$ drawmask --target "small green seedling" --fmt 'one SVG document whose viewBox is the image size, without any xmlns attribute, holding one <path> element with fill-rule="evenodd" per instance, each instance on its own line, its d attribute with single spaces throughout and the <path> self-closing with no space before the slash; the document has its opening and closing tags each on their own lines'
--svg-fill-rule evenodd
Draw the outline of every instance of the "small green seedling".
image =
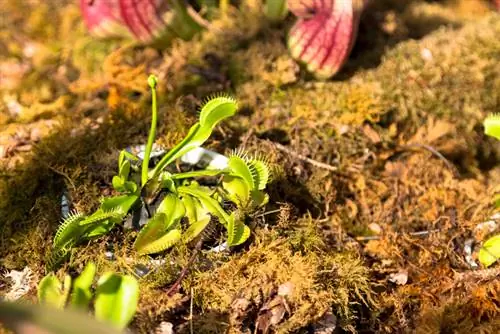
<svg viewBox="0 0 500 334">
<path fill-rule="evenodd" d="M 478 258 L 481 263 L 486 267 L 490 266 L 497 262 L 500 257 L 500 235 L 495 235 L 484 242 L 479 252 Z M 487 117 L 484 121 L 485 134 L 486 134 L 500 140 L 500 115 L 496 114 L 492 114 Z M 498 199 L 496 200 L 497 208 L 499 203 Z"/>
<path fill-rule="evenodd" d="M 203 145 L 218 124 L 236 113 L 238 106 L 233 98 L 226 96 L 213 97 L 204 104 L 199 115 L 199 121 L 192 126 L 184 139 L 164 155 L 154 167 L 150 168 L 151 153 L 156 134 L 157 114 L 156 77 L 150 75 L 148 82 L 152 91 L 152 122 L 143 160 L 125 150 L 120 153 L 118 161 L 118 174 L 112 178 L 112 186 L 120 195 L 103 199 L 98 210 L 90 215 L 75 212 L 63 221 L 55 235 L 52 254 L 49 263 L 52 267 L 66 256 L 72 247 L 85 240 L 106 234 L 117 224 L 122 223 L 128 215 L 143 208 L 150 212 L 149 205 L 162 194 L 163 198 L 147 223 L 138 234 L 134 245 L 139 255 L 158 253 L 170 248 L 178 242 L 187 243 L 198 237 L 212 220 L 216 220 L 224 226 L 227 231 L 227 245 L 232 246 L 240 245 L 248 239 L 251 230 L 242 222 L 246 214 L 266 204 L 269 197 L 264 191 L 270 179 L 270 171 L 265 159 L 250 157 L 240 152 L 229 157 L 227 168 L 181 171 L 175 171 L 171 166 L 186 153 Z M 211 178 L 216 181 L 216 185 L 204 185 L 198 182 L 202 179 Z M 229 210 L 224 208 L 224 202 L 232 202 L 237 209 Z"/>
<path fill-rule="evenodd" d="M 96 266 L 92 263 L 88 263 L 80 275 L 72 282 L 71 276 L 65 275 L 64 284 L 60 282 L 56 276 L 52 273 L 44 277 L 40 282 L 38 288 L 38 299 L 41 304 L 48 305 L 58 309 L 64 309 L 65 307 L 87 311 L 93 299 L 94 302 L 95 317 L 103 322 L 110 324 L 115 328 L 122 330 L 127 326 L 134 316 L 137 307 L 139 295 L 139 286 L 137 281 L 134 277 L 127 275 L 119 275 L 115 273 L 109 272 L 102 275 L 97 284 L 97 288 L 94 295 L 92 288 L 93 283 L 96 271 Z"/>
</svg>

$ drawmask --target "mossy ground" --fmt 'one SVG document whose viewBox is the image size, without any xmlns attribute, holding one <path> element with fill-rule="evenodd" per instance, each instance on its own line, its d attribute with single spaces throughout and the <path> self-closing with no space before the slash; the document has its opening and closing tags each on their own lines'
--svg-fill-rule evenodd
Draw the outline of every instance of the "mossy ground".
<svg viewBox="0 0 500 334">
<path fill-rule="evenodd" d="M 293 290 L 285 297 L 290 309 L 271 330 L 284 334 L 313 331 L 327 313 L 335 314 L 339 328 L 350 331 L 446 333 L 494 333 L 500 330 L 498 269 L 475 272 L 464 259 L 464 241 L 474 235 L 477 224 L 487 220 L 494 210 L 490 201 L 500 180 L 498 144 L 483 135 L 481 123 L 486 114 L 500 111 L 500 20 L 482 1 L 422 1 L 386 0 L 373 2 L 362 21 L 358 41 L 344 70 L 333 81 L 317 82 L 299 68 L 286 52 L 285 31 L 292 21 L 271 27 L 252 8 L 215 22 L 211 30 L 190 42 L 179 42 L 163 51 L 89 39 L 81 24 L 77 7 L 70 1 L 5 1 L 2 9 L 6 14 L 0 23 L 0 95 L 0 148 L 0 267 L 3 272 L 28 266 L 35 272 L 35 284 L 43 275 L 52 237 L 60 218 L 60 196 L 67 188 L 74 208 L 86 212 L 95 208 L 101 196 L 108 194 L 119 148 L 145 143 L 150 116 L 146 77 L 151 71 L 160 77 L 160 143 L 169 148 L 183 136 L 195 118 L 197 109 L 207 95 L 221 91 L 231 92 L 240 102 L 241 112 L 220 127 L 208 146 L 225 154 L 238 147 L 268 157 L 275 169 L 268 207 L 251 218 L 253 234 L 250 244 L 228 254 L 203 252 L 197 256 L 177 295 L 165 295 L 191 256 L 192 248 L 176 248 L 164 255 L 167 264 L 141 280 L 141 303 L 132 327 L 139 332 L 153 332 L 161 321 L 171 321 L 179 332 L 214 333 L 248 333 L 267 316 L 263 306 L 275 301 L 277 288 L 290 282 Z M 138 260 L 130 248 L 134 236 L 117 228 L 109 237 L 81 246 L 59 272 L 78 272 L 86 261 L 96 261 L 100 272 L 109 269 L 128 273 Z M 388 281 L 389 274 L 408 273 L 408 282 L 402 286 Z M 107 261 L 103 251 L 112 243 L 117 260 Z M 1 276 L 0 288 L 7 292 L 11 281 Z M 35 286 L 25 298 L 35 300 Z"/>
</svg>

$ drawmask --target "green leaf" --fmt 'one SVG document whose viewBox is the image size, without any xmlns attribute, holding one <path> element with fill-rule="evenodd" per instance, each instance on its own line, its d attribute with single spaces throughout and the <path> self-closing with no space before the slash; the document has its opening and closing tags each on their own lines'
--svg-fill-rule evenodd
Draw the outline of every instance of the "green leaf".
<svg viewBox="0 0 500 334">
<path fill-rule="evenodd" d="M 244 224 L 240 221 L 236 219 L 233 212 L 229 218 L 227 227 L 228 235 L 227 242 L 228 246 L 234 246 L 239 245 L 245 242 L 249 237 L 251 233 L 249 227 Z"/>
<path fill-rule="evenodd" d="M 255 190 L 251 192 L 251 194 L 252 204 L 256 207 L 260 207 L 268 203 L 269 199 L 269 195 L 266 193 L 262 191 L 258 190 Z"/>
<path fill-rule="evenodd" d="M 128 212 L 137 201 L 140 196 L 133 194 L 129 195 L 122 195 L 103 199 L 100 208 L 101 211 L 106 212 L 115 211 L 122 214 L 127 214 Z"/>
<path fill-rule="evenodd" d="M 56 232 L 53 243 L 53 248 L 58 249 L 70 243 L 75 243 L 81 236 L 84 230 L 80 228 L 80 222 L 86 218 L 83 214 L 75 212 L 69 215 L 61 224 Z"/>
<path fill-rule="evenodd" d="M 68 275 L 65 276 L 64 284 L 62 284 L 54 274 L 49 274 L 43 278 L 40 282 L 38 286 L 38 298 L 40 303 L 48 305 L 60 309 L 64 308 L 69 292 L 71 284 L 71 277 Z"/>
<path fill-rule="evenodd" d="M 226 175 L 223 177 L 222 184 L 223 188 L 227 193 L 228 198 L 239 207 L 245 207 L 249 201 L 250 195 L 250 191 L 248 183 L 238 176 Z"/>
<path fill-rule="evenodd" d="M 103 200 L 99 209 L 91 215 L 79 222 L 79 225 L 85 228 L 83 233 L 85 238 L 89 238 L 99 236 L 108 233 L 113 228 L 115 224 L 122 222 L 125 217 L 130 210 L 136 203 L 139 197 L 140 196 L 134 194 L 130 195 L 122 195 L 103 199 Z"/>
<path fill-rule="evenodd" d="M 176 185 L 172 177 L 172 174 L 166 171 L 165 171 L 160 174 L 160 187 L 163 189 L 165 189 L 173 193 L 176 193 Z"/>
<path fill-rule="evenodd" d="M 181 231 L 177 229 L 173 229 L 164 234 L 159 238 L 145 245 L 138 251 L 139 255 L 156 254 L 164 251 L 176 244 L 181 238 Z"/>
<path fill-rule="evenodd" d="M 228 159 L 228 165 L 233 175 L 241 178 L 247 183 L 249 190 L 254 189 L 255 187 L 254 177 L 248 165 L 245 160 L 238 156 L 234 155 Z"/>
<path fill-rule="evenodd" d="M 247 163 L 251 171 L 254 182 L 254 190 L 263 190 L 265 189 L 270 178 L 270 173 L 268 165 L 263 161 L 255 159 L 248 159 Z"/>
<path fill-rule="evenodd" d="M 207 226 L 210 222 L 211 218 L 210 216 L 206 216 L 199 220 L 192 223 L 191 224 L 188 229 L 184 232 L 182 236 L 184 244 L 185 243 L 187 243 L 196 238 Z"/>
<path fill-rule="evenodd" d="M 485 134 L 486 134 L 500 140 L 500 115 L 498 114 L 489 114 L 491 115 L 487 116 L 483 123 L 485 130 Z"/>
<path fill-rule="evenodd" d="M 229 216 L 216 200 L 210 197 L 210 195 L 203 191 L 201 187 L 189 187 L 183 186 L 178 188 L 179 193 L 189 194 L 199 200 L 206 210 L 207 210 L 218 218 L 220 223 L 224 225 L 228 232 L 228 239 L 227 241 L 229 246 L 233 246 L 238 245 L 247 240 L 250 235 L 250 228 L 235 218 L 234 213 Z"/>
<path fill-rule="evenodd" d="M 117 175 L 114 175 L 112 179 L 112 185 L 114 189 L 120 192 L 126 191 L 125 190 L 125 186 L 124 188 L 125 181 L 123 178 Z"/>
<path fill-rule="evenodd" d="M 82 220 L 79 225 L 83 226 L 100 223 L 105 223 L 111 219 L 115 218 L 119 218 L 124 215 L 123 214 L 119 212 L 117 211 L 119 210 L 105 211 L 99 209 L 91 215 Z"/>
<path fill-rule="evenodd" d="M 201 138 L 197 137 L 200 127 L 200 123 L 195 123 L 190 129 L 186 137 L 178 144 L 167 153 L 157 164 L 154 169 L 152 178 L 156 178 L 164 169 L 165 167 L 169 165 L 173 162 L 179 157 L 191 150 L 201 145 L 209 136 L 210 134 L 206 135 L 205 140 L 200 141 Z"/>
<path fill-rule="evenodd" d="M 139 297 L 139 285 L 137 281 L 134 277 L 128 275 L 124 276 L 109 272 L 103 275 L 99 280 L 96 293 L 95 308 L 95 315 L 98 320 L 106 321 L 121 330 L 127 327 L 127 326 L 134 316 L 136 311 Z"/>
<path fill-rule="evenodd" d="M 120 166 L 119 169 L 119 175 L 124 181 L 129 179 L 128 178 L 130 173 L 131 164 L 129 160 L 124 160 Z"/>
<path fill-rule="evenodd" d="M 122 165 L 126 158 L 132 161 L 138 161 L 139 159 L 138 157 L 131 153 L 125 150 L 122 150 L 120 153 L 118 163 L 118 165 L 119 169 L 121 165 Z"/>
<path fill-rule="evenodd" d="M 91 224 L 85 225 L 85 228 L 84 239 L 88 239 L 103 235 L 109 233 L 111 230 L 115 225 L 117 223 L 121 221 L 123 217 L 120 214 L 119 218 L 113 218 L 109 219 L 101 220 L 93 224 Z"/>
<path fill-rule="evenodd" d="M 220 121 L 224 119 L 232 116 L 237 112 L 238 106 L 236 100 L 228 96 L 218 96 L 210 99 L 202 108 L 200 114 L 200 123 L 202 127 L 213 129 Z"/>
<path fill-rule="evenodd" d="M 179 180 L 188 178 L 205 177 L 211 177 L 219 175 L 225 172 L 222 170 L 198 170 L 196 171 L 192 171 L 181 173 L 174 174 L 170 177 L 175 180 Z"/>
<path fill-rule="evenodd" d="M 186 211 L 183 203 L 176 194 L 169 193 L 162 201 L 157 209 L 156 213 L 153 217 L 143 228 L 139 233 L 134 244 L 134 246 L 140 255 L 156 253 L 163 251 L 173 246 L 180 238 L 180 232 L 175 228 L 184 216 Z"/>
<path fill-rule="evenodd" d="M 71 306 L 82 309 L 86 311 L 88 307 L 92 298 L 92 293 L 90 289 L 92 285 L 96 271 L 96 267 L 94 263 L 89 262 L 86 266 L 82 272 L 74 281 L 71 298 Z"/>
<path fill-rule="evenodd" d="M 189 223 L 191 224 L 197 221 L 197 213 L 195 203 L 195 199 L 192 198 L 194 197 L 187 195 L 183 195 L 185 196 L 182 196 L 181 200 L 184 205 L 186 212 L 186 214 L 185 214 L 188 219 Z"/>
<path fill-rule="evenodd" d="M 153 242 L 159 238 L 165 233 L 166 227 L 166 223 L 167 215 L 164 213 L 157 212 L 147 223 L 139 232 L 134 243 L 134 248 L 140 253 L 149 244 Z"/>
<path fill-rule="evenodd" d="M 483 245 L 479 252 L 478 258 L 481 263 L 486 267 L 488 267 L 495 263 L 500 257 L 500 234 L 495 236 L 494 236 L 487 240 Z"/>
<path fill-rule="evenodd" d="M 157 209 L 157 213 L 164 213 L 168 216 L 165 222 L 165 230 L 169 229 L 182 219 L 184 216 L 186 211 L 183 203 L 177 195 L 170 192 L 161 202 Z"/>
<path fill-rule="evenodd" d="M 215 126 L 220 122 L 226 118 L 232 116 L 236 113 L 238 106 L 235 100 L 229 97 L 220 96 L 222 97 L 211 98 L 202 108 L 200 115 L 200 121 L 192 126 L 185 138 L 165 155 L 156 166 L 153 172 L 153 178 L 155 178 L 162 172 L 164 168 L 189 151 L 202 145 L 210 136 Z"/>
<path fill-rule="evenodd" d="M 191 195 L 200 201 L 204 208 L 214 215 L 219 218 L 219 222 L 225 226 L 227 226 L 228 221 L 230 218 L 226 211 L 221 207 L 219 203 L 200 187 L 188 186 L 182 186 L 178 188 L 179 193 Z"/>
<path fill-rule="evenodd" d="M 30 333 L 75 334 L 118 334 L 119 332 L 110 327 L 79 311 L 67 310 L 61 310 L 43 305 L 32 305 L 0 301 L 0 322 L 15 333 Z M 29 325 L 30 330 L 27 329 Z"/>
<path fill-rule="evenodd" d="M 126 181 L 124 184 L 125 191 L 130 193 L 134 193 L 137 191 L 137 187 L 138 188 L 136 183 L 131 181 Z"/>
</svg>

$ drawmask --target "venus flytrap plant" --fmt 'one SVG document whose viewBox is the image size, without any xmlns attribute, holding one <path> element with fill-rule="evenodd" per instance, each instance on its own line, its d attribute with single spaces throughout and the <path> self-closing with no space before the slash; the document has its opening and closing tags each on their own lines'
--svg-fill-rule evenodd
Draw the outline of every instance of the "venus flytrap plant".
<svg viewBox="0 0 500 334">
<path fill-rule="evenodd" d="M 175 172 L 168 169 L 175 161 L 191 151 L 200 148 L 210 136 L 216 126 L 222 121 L 235 114 L 239 106 L 234 99 L 222 95 L 211 98 L 202 107 L 199 116 L 199 121 L 192 126 L 183 140 L 166 153 L 154 167 L 150 169 L 151 153 L 156 133 L 157 115 L 156 77 L 150 76 L 148 82 L 152 91 L 152 121 L 142 162 L 137 156 L 125 151 L 121 152 L 118 159 L 118 174 L 112 178 L 113 188 L 121 194 L 103 199 L 97 211 L 90 215 L 74 212 L 63 221 L 55 235 L 52 254 L 48 267 L 54 267 L 80 242 L 106 234 L 117 224 L 122 223 L 127 215 L 144 208 L 151 217 L 138 234 L 134 246 L 139 255 L 144 255 L 162 252 L 179 242 L 189 242 L 198 237 L 212 220 L 216 220 L 224 226 L 227 231 L 227 244 L 233 247 L 246 241 L 251 231 L 243 222 L 244 215 L 266 204 L 269 197 L 264 191 L 270 178 L 269 168 L 264 159 L 251 158 L 241 152 L 230 157 L 225 167 Z M 223 181 L 214 186 L 208 186 L 198 183 L 205 178 L 219 178 Z M 236 210 L 229 211 L 222 206 L 225 200 L 235 204 Z M 158 202 L 156 209 L 152 210 L 150 206 Z"/>
<path fill-rule="evenodd" d="M 139 295 L 139 285 L 134 277 L 126 275 L 125 276 L 110 272 L 104 273 L 98 281 L 95 293 L 92 291 L 92 287 L 96 271 L 95 265 L 90 262 L 86 266 L 82 272 L 73 282 L 69 275 L 65 276 L 64 284 L 61 283 L 54 274 L 50 274 L 44 277 L 40 282 L 38 286 L 38 298 L 40 304 L 49 305 L 58 309 L 64 309 L 68 303 L 69 308 L 79 309 L 86 312 L 93 299 L 94 301 L 95 317 L 99 320 L 109 324 L 119 330 L 123 330 L 129 323 L 132 319 L 136 311 Z"/>
</svg>

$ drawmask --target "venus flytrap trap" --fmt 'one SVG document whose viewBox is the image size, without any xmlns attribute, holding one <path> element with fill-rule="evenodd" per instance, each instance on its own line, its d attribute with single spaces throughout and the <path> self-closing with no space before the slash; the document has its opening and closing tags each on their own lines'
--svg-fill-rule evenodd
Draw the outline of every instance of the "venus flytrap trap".
<svg viewBox="0 0 500 334">
<path fill-rule="evenodd" d="M 238 106 L 233 98 L 222 95 L 211 98 L 202 106 L 198 121 L 190 129 L 185 138 L 165 154 L 154 167 L 150 168 L 151 154 L 156 134 L 157 114 L 156 77 L 150 75 L 148 82 L 152 92 L 152 122 L 142 161 L 135 155 L 126 151 L 121 152 L 118 159 L 118 174 L 113 177 L 112 185 L 119 195 L 102 199 L 101 204 L 97 211 L 90 215 L 74 212 L 62 222 L 54 238 L 52 255 L 48 262 L 49 270 L 59 264 L 78 243 L 106 234 L 117 224 L 122 223 L 127 216 L 139 210 L 145 210 L 150 218 L 139 232 L 133 245 L 139 255 L 144 255 L 162 252 L 179 242 L 188 243 L 200 236 L 211 221 L 218 221 L 227 231 L 227 246 L 235 246 L 244 243 L 250 235 L 250 229 L 242 222 L 247 214 L 266 204 L 268 199 L 265 189 L 270 179 L 270 170 L 264 158 L 252 158 L 241 152 L 231 155 L 227 160 L 227 164 L 215 166 L 208 165 L 205 169 L 176 171 L 171 167 L 178 159 L 186 157 L 191 151 L 200 149 L 218 124 L 236 113 Z M 230 202 L 234 204 L 232 211 L 225 208 L 224 202 Z M 207 185 L 202 182 L 207 178 L 216 181 Z"/>
<path fill-rule="evenodd" d="M 70 276 L 66 275 L 62 284 L 54 274 L 50 274 L 44 277 L 40 282 L 38 286 L 38 297 L 40 304 L 48 305 L 57 309 L 63 309 L 66 307 L 87 312 L 92 301 L 96 319 L 109 324 L 119 330 L 125 329 L 132 319 L 135 314 L 139 297 L 139 287 L 138 283 L 134 277 L 126 275 L 125 276 L 110 272 L 105 273 L 100 277 L 95 292 L 92 289 L 96 271 L 96 266 L 92 263 L 88 263 L 82 272 L 73 282 Z"/>
</svg>

